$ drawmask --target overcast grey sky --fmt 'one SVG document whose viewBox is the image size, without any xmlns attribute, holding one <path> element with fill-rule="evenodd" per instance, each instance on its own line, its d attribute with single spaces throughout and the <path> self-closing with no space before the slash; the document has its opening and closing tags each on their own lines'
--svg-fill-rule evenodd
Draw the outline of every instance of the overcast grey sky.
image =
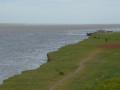
<svg viewBox="0 0 120 90">
<path fill-rule="evenodd" d="M 107 23 L 114 24 L 120 24 L 120 0 L 0 0 L 0 23 L 21 23 L 46 24 L 104 24 L 102 23 L 107 24 Z"/>
</svg>

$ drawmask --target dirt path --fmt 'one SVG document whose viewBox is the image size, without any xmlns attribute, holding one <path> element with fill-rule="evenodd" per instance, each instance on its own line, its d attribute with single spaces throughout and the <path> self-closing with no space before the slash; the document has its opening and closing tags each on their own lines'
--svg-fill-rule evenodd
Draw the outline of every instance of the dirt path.
<svg viewBox="0 0 120 90">
<path fill-rule="evenodd" d="M 102 51 L 99 49 L 96 50 L 90 53 L 90 55 L 86 57 L 86 58 L 81 61 L 79 67 L 73 72 L 65 76 L 64 77 L 64 78 L 58 81 L 48 89 L 51 90 L 56 90 L 56 88 L 62 86 L 65 81 L 71 80 L 72 77 L 73 79 L 74 75 L 75 77 L 77 73 L 78 75 L 85 67 L 85 63 L 88 62 L 88 61 L 93 59 L 93 57 L 94 59 L 96 55 Z"/>
</svg>

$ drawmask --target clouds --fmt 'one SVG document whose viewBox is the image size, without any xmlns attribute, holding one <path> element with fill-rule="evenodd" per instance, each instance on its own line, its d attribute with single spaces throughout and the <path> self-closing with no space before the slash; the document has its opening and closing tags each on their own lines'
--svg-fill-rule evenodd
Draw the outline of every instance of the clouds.
<svg viewBox="0 0 120 90">
<path fill-rule="evenodd" d="M 119 11 L 120 5 L 119 7 L 120 1 L 118 0 L 18 0 L 0 0 L 0 22 L 9 22 L 28 23 L 82 23 L 80 24 L 85 23 L 120 23 L 119 18 L 120 20 L 119 15 L 120 15 Z"/>
</svg>

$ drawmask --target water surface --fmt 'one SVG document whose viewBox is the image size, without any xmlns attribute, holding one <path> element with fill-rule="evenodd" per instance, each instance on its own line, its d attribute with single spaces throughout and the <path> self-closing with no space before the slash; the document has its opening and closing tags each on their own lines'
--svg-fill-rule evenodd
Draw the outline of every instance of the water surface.
<svg viewBox="0 0 120 90">
<path fill-rule="evenodd" d="M 23 71 L 28 70 L 35 69 L 39 67 L 41 65 L 47 62 L 47 58 L 46 54 L 49 52 L 56 50 L 62 46 L 69 44 L 78 42 L 79 41 L 87 38 L 86 36 L 86 32 L 94 31 L 93 29 L 89 30 L 76 29 L 74 30 L 73 28 L 65 30 L 66 29 L 60 30 L 60 28 L 56 28 L 50 29 L 48 28 L 44 30 L 40 27 L 28 27 L 30 26 L 24 27 L 19 27 L 3 26 L 5 27 L 0 27 L 0 81 L 2 84 L 2 81 L 14 75 L 19 74 Z"/>
</svg>

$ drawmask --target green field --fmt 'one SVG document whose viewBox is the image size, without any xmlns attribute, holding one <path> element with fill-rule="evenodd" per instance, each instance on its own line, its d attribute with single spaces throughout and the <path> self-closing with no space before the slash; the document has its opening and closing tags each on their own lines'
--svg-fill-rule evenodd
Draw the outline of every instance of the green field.
<svg viewBox="0 0 120 90">
<path fill-rule="evenodd" d="M 93 35 L 87 39 L 79 43 L 71 45 L 66 46 L 61 48 L 57 51 L 49 53 L 48 56 L 50 62 L 41 66 L 41 67 L 36 70 L 27 71 L 22 73 L 21 75 L 17 75 L 5 81 L 3 85 L 0 86 L 0 90 L 120 90 L 120 47 L 117 45 L 120 45 L 120 33 L 116 32 L 118 33 L 108 32 L 110 33 L 97 33 Z M 114 43 L 114 47 L 102 47 L 100 46 L 106 45 L 110 45 Z"/>
</svg>

